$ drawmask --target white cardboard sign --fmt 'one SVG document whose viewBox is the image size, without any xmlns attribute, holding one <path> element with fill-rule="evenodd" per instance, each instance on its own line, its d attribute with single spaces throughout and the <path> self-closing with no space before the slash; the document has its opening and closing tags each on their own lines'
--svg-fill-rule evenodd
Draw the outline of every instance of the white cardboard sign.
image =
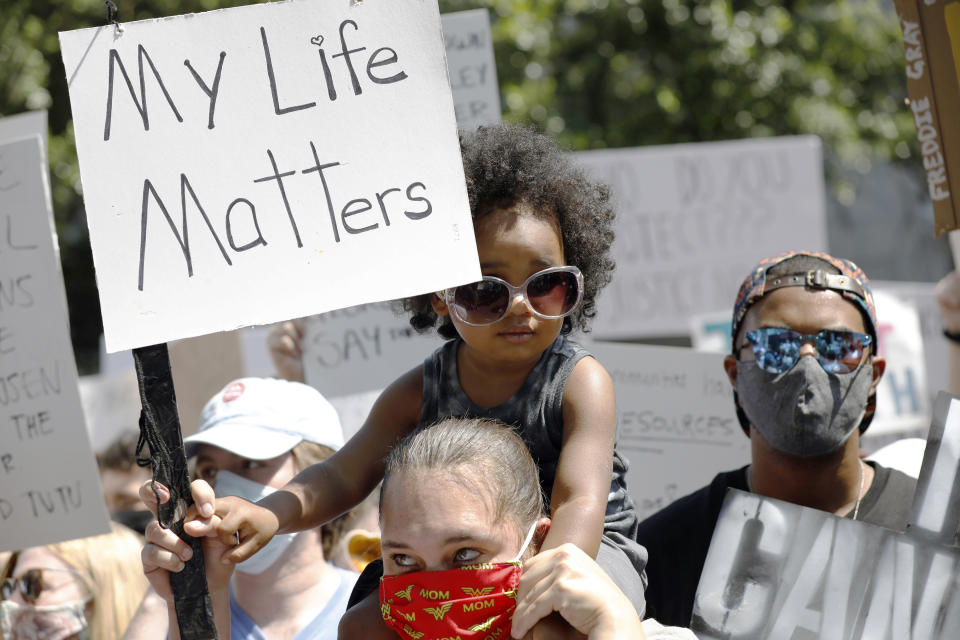
<svg viewBox="0 0 960 640">
<path fill-rule="evenodd" d="M 955 638 L 960 620 L 960 557 L 956 544 L 960 515 L 960 400 L 941 392 L 935 401 L 927 446 L 905 534 L 817 510 L 730 489 L 715 527 L 695 598 L 691 628 L 704 640 L 752 640 L 760 638 L 783 640 L 829 639 L 846 640 L 901 638 L 944 640 Z"/>
<path fill-rule="evenodd" d="M 697 352 L 690 349 L 593 342 L 586 346 L 611 374 L 616 389 L 618 422 L 618 452 L 628 460 L 627 487 L 642 519 L 709 483 L 717 473 L 741 467 L 750 461 L 750 440 L 742 431 L 735 414 L 731 388 L 722 366 L 723 355 Z"/>
<path fill-rule="evenodd" d="M 341 397 L 384 388 L 405 372 L 421 364 L 428 355 L 444 342 L 435 332 L 419 334 L 411 327 L 405 316 L 398 316 L 393 313 L 390 303 L 376 303 L 331 312 L 307 319 L 303 344 L 304 373 L 307 383 L 321 391 L 327 397 Z"/>
<path fill-rule="evenodd" d="M 363 303 L 418 294 L 480 278 L 465 187 L 437 3 L 418 0 L 312 1 L 292 0 L 126 24 L 120 35 L 110 26 L 61 33 L 108 352 L 256 324 L 264 324 Z"/>
<path fill-rule="evenodd" d="M 59 264 L 46 168 L 39 135 L 0 145 L 0 426 L 0 551 L 12 550 L 109 532 L 107 518 L 93 456 L 84 423 L 77 383 L 77 373 L 69 334 L 64 286 Z"/>
<path fill-rule="evenodd" d="M 450 82 L 455 104 L 456 119 L 461 128 L 471 130 L 480 125 L 501 123 L 500 95 L 498 86 L 488 11 L 484 8 L 445 14 L 442 19 Z"/>
<path fill-rule="evenodd" d="M 743 278 L 758 260 L 791 249 L 826 250 L 826 235 L 823 170 L 820 140 L 813 136 L 802 136 L 582 152 L 576 153 L 577 161 L 611 186 L 617 210 L 613 256 L 617 264 L 611 284 L 600 294 L 594 332 L 599 339 L 628 338 L 685 334 L 690 315 L 730 308 Z"/>
</svg>

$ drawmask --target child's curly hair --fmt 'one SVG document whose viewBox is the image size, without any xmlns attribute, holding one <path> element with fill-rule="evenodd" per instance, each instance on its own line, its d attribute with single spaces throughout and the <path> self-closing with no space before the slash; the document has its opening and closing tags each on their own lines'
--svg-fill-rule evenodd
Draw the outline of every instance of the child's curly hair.
<svg viewBox="0 0 960 640">
<path fill-rule="evenodd" d="M 596 315 L 596 295 L 610 281 L 614 263 L 609 254 L 614 237 L 612 226 L 615 214 L 610 201 L 610 190 L 606 184 L 589 178 L 553 140 L 528 128 L 516 125 L 481 126 L 473 135 L 461 138 L 461 149 L 471 212 L 474 222 L 497 209 L 523 203 L 536 212 L 554 216 L 560 228 L 567 264 L 578 266 L 584 276 L 584 292 L 581 304 L 577 311 L 564 319 L 562 334 L 577 328 L 589 332 L 589 320 Z M 403 309 L 412 313 L 409 324 L 419 332 L 424 332 L 437 324 L 438 317 L 431 305 L 431 293 L 401 300 Z M 443 338 L 456 338 L 457 332 L 447 316 L 436 329 Z"/>
</svg>

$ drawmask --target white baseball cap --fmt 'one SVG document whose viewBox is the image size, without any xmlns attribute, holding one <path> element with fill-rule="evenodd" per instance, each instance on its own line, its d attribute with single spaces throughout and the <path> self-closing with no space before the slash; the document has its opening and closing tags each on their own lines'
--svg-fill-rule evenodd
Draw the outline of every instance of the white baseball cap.
<svg viewBox="0 0 960 640">
<path fill-rule="evenodd" d="M 186 457 L 195 456 L 198 444 L 207 444 L 215 446 L 247 459 L 260 460 L 275 458 L 289 451 L 302 441 L 313 442 L 337 450 L 345 443 L 338 413 L 319 391 L 304 384 L 279 379 L 250 377 L 233 380 L 207 402 L 202 412 L 198 432 L 184 439 Z"/>
</svg>

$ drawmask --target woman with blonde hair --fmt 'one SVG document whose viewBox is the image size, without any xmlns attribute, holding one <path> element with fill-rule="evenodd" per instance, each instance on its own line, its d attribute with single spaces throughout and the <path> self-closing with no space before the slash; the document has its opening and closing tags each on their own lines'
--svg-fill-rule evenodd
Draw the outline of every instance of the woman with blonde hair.
<svg viewBox="0 0 960 640">
<path fill-rule="evenodd" d="M 143 542 L 139 535 L 122 525 L 111 523 L 112 533 L 26 549 L 11 556 L 2 573 L 2 601 L 0 605 L 0 636 L 5 640 L 16 640 L 40 637 L 51 640 L 120 640 L 148 585 L 138 562 Z"/>
</svg>

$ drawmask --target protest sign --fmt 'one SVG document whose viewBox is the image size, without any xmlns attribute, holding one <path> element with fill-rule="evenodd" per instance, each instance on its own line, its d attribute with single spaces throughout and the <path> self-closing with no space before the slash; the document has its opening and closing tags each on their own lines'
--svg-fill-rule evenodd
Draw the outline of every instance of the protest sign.
<svg viewBox="0 0 960 640">
<path fill-rule="evenodd" d="M 41 146 L 44 158 L 46 157 L 47 141 L 47 114 L 45 110 L 20 113 L 0 118 L 0 143 L 18 140 L 25 137 L 40 136 Z"/>
<path fill-rule="evenodd" d="M 938 397 L 907 533 L 899 533 L 825 512 L 738 491 L 730 491 L 717 523 L 697 592 L 691 627 L 700 638 L 731 640 L 769 638 L 792 640 L 811 638 L 846 640 L 885 638 L 920 638 L 927 640 L 954 638 L 960 625 L 960 552 L 954 545 L 960 518 L 960 474 L 960 401 L 942 392 Z"/>
<path fill-rule="evenodd" d="M 894 0 L 900 20 L 905 48 L 907 86 L 910 99 L 910 109 L 915 123 L 930 196 L 933 203 L 935 223 L 934 228 L 936 236 L 960 227 L 960 212 L 956 194 L 960 189 L 960 120 L 955 115 L 960 112 L 960 3 L 956 0 Z"/>
<path fill-rule="evenodd" d="M 293 0 L 127 24 L 120 34 L 111 25 L 61 34 L 108 352 L 436 290 L 479 278 L 437 4 L 415 0 L 366 0 L 362 3 L 319 3 Z"/>
<path fill-rule="evenodd" d="M 823 170 L 819 138 L 810 136 L 580 152 L 574 155 L 592 174 L 611 185 L 617 213 L 613 257 L 617 264 L 611 284 L 599 296 L 594 332 L 601 339 L 646 337 L 685 334 L 689 315 L 730 308 L 742 279 L 760 259 L 791 249 L 826 250 L 826 234 Z"/>
<path fill-rule="evenodd" d="M 618 450 L 628 461 L 627 488 L 637 507 L 639 517 L 643 519 L 681 497 L 709 483 L 717 473 L 741 467 L 750 461 L 750 441 L 742 431 L 735 414 L 731 387 L 723 369 L 721 355 L 680 348 L 592 342 L 586 346 L 611 374 L 616 389 L 618 421 Z"/>
<path fill-rule="evenodd" d="M 128 370 L 115 373 L 81 376 L 79 380 L 79 391 L 91 443 L 94 451 L 103 451 L 120 435 L 129 431 L 137 431 L 141 405 L 136 375 L 132 367 Z M 131 364 L 133 358 L 128 354 Z"/>
<path fill-rule="evenodd" d="M 935 284 L 928 282 L 912 282 L 872 281 L 873 291 L 885 293 L 907 303 L 917 311 L 921 332 L 929 402 L 931 406 L 937 391 L 946 387 L 948 383 L 948 357 L 950 344 L 943 334 L 943 327 L 935 295 Z"/>
<path fill-rule="evenodd" d="M 442 15 L 442 23 L 450 82 L 453 95 L 457 123 L 462 129 L 471 130 L 480 125 L 501 123 L 500 97 L 493 51 L 488 10 L 478 9 Z"/>
<path fill-rule="evenodd" d="M 389 303 L 377 303 L 335 311 L 306 319 L 303 343 L 303 359 L 306 381 L 328 397 L 340 397 L 384 388 L 405 372 L 423 363 L 424 359 L 444 341 L 434 332 L 419 334 L 410 326 L 406 317 L 394 314 Z"/>
<path fill-rule="evenodd" d="M 916 432 L 925 435 L 931 419 L 931 395 L 928 389 L 922 334 L 918 311 L 909 301 L 881 289 L 873 289 L 878 321 L 879 356 L 886 360 L 886 368 L 877 391 L 877 407 L 875 417 L 867 433 L 872 436 L 894 433 Z"/>
<path fill-rule="evenodd" d="M 691 628 L 701 640 L 815 640 L 868 640 L 892 638 L 943 640 L 955 638 L 960 624 L 960 592 L 958 586 L 960 551 L 872 525 L 837 517 L 829 513 L 731 489 L 720 514 L 697 591 Z"/>
<path fill-rule="evenodd" d="M 39 135 L 0 145 L 0 425 L 0 550 L 12 550 L 109 532 L 109 527 L 78 392 L 76 367 L 69 335 L 65 292 L 60 268 L 42 144 Z"/>
</svg>

